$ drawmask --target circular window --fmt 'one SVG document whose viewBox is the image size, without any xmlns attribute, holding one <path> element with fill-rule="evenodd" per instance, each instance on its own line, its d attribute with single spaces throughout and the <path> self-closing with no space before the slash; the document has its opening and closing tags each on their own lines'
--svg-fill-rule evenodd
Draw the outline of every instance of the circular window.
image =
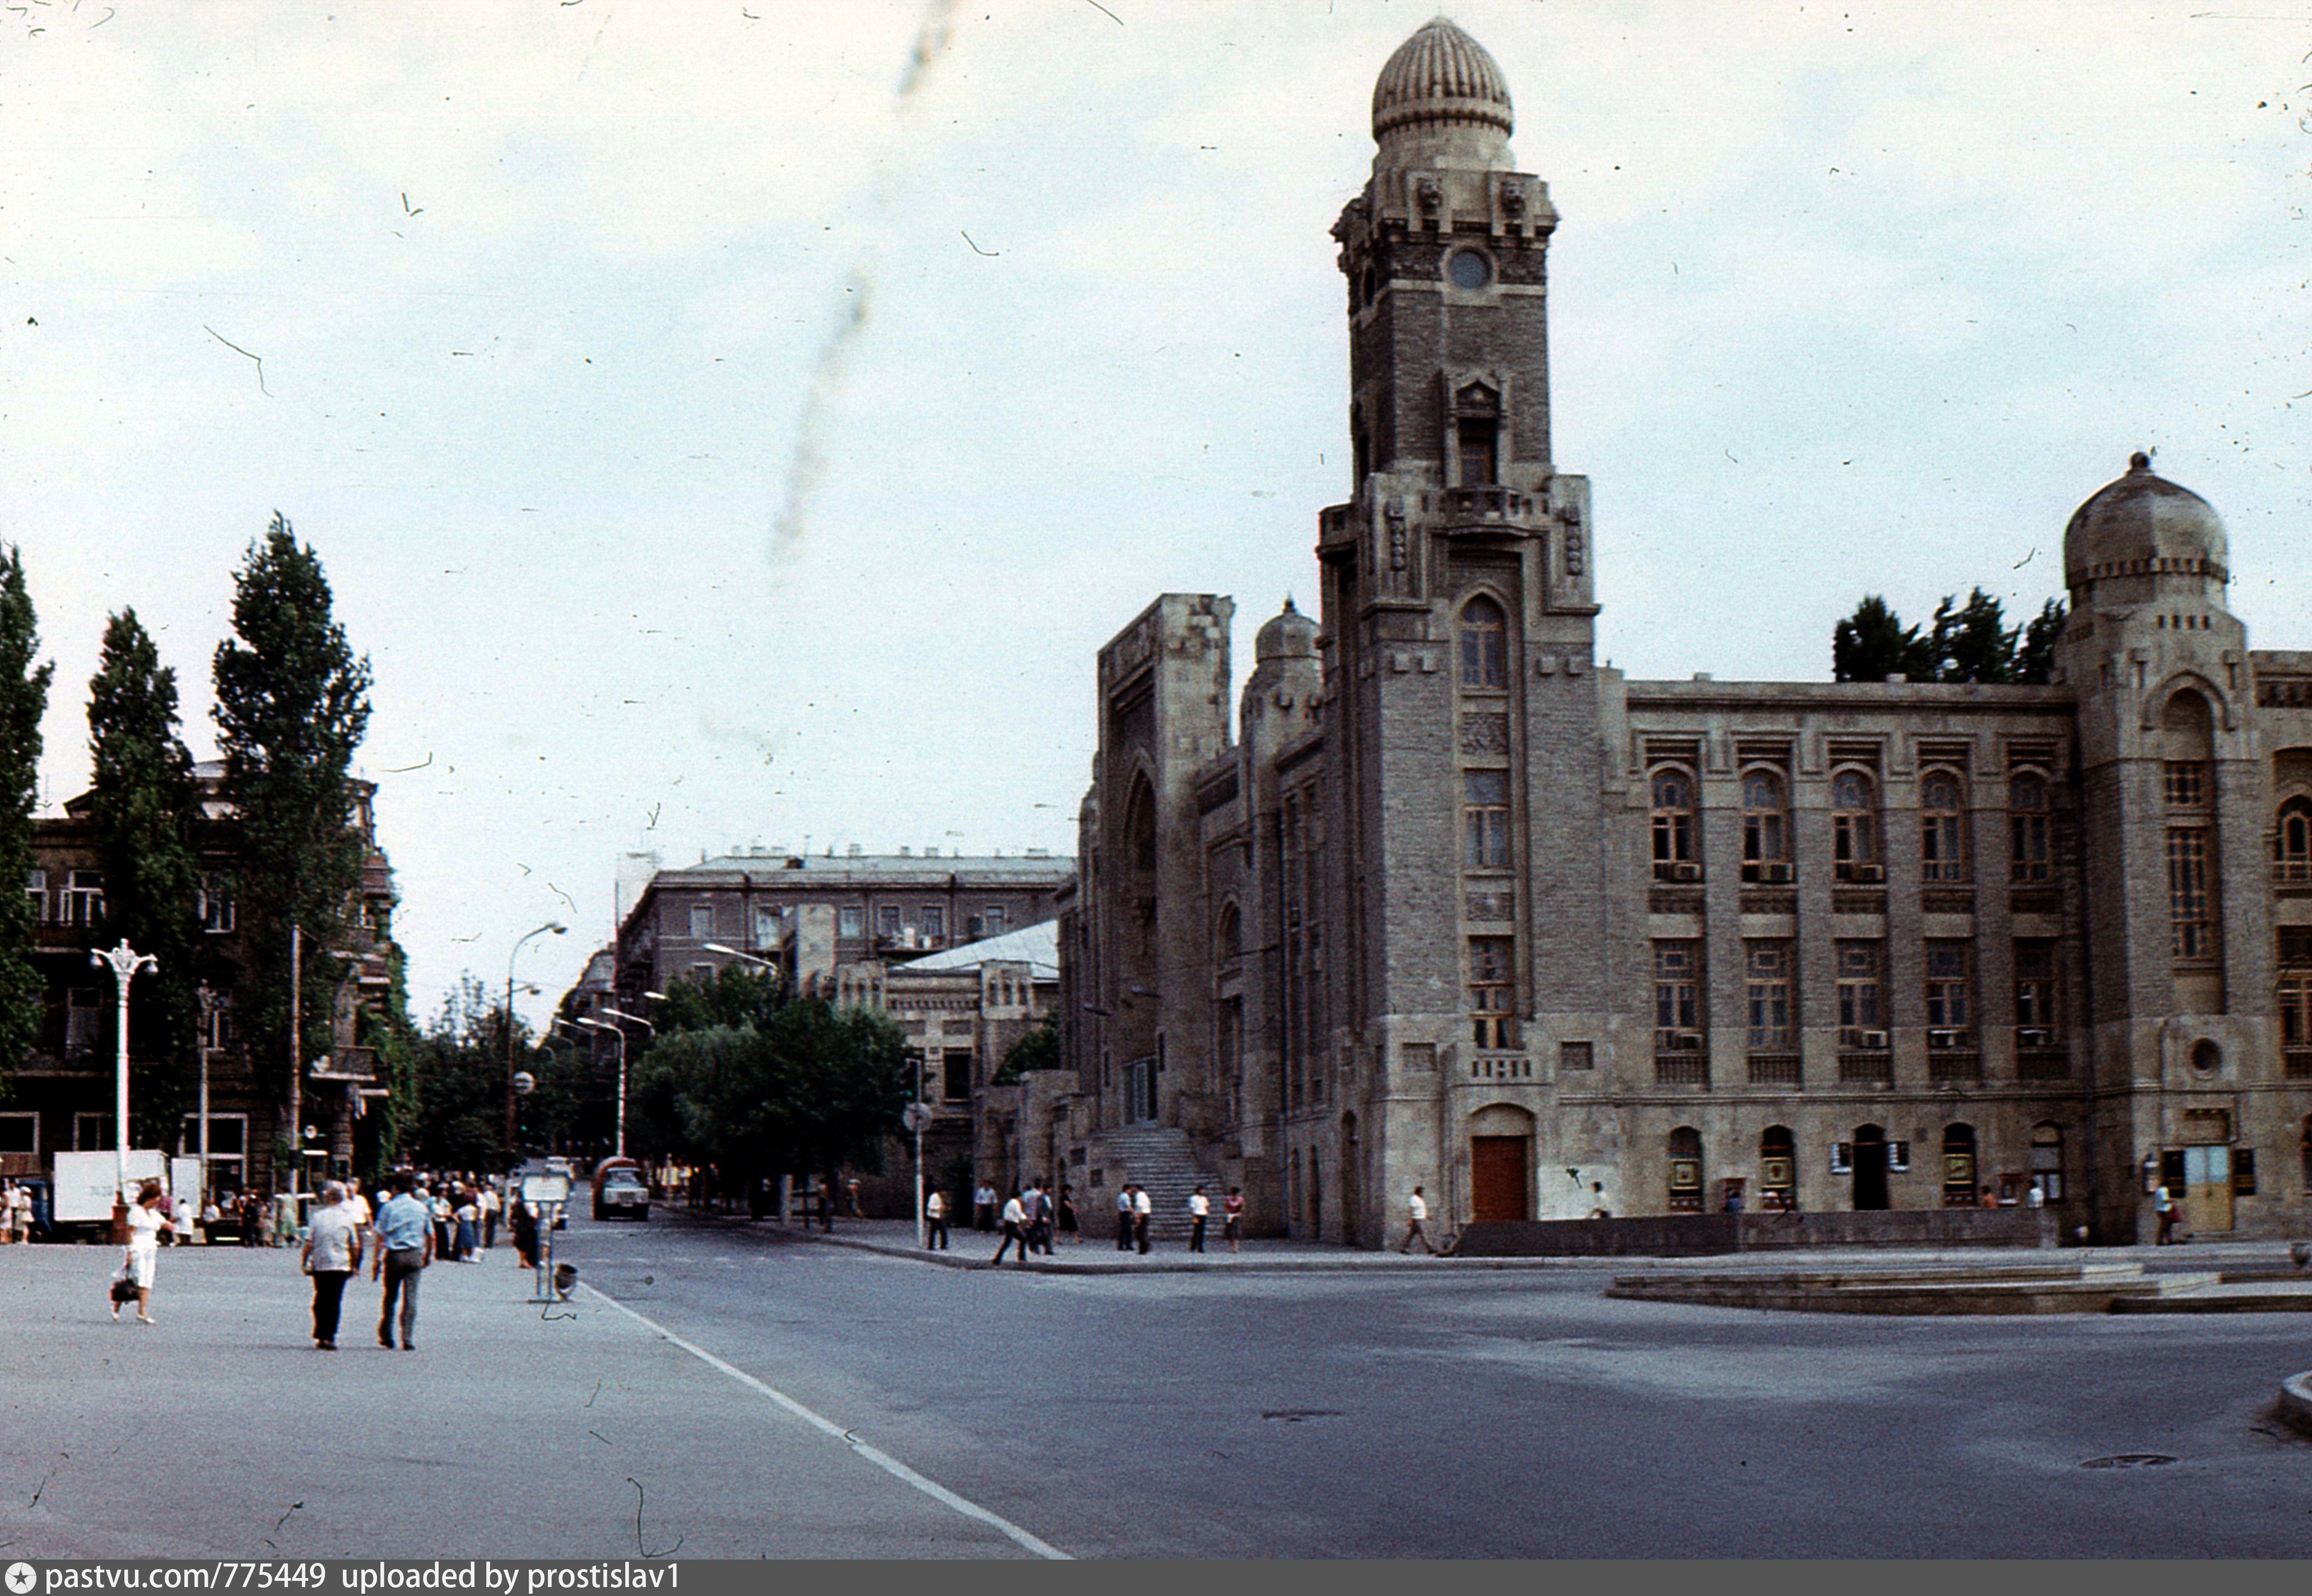
<svg viewBox="0 0 2312 1596">
<path fill-rule="evenodd" d="M 1467 290 L 1476 290 L 1487 287 L 1493 282 L 1493 265 L 1484 253 L 1472 250 L 1466 250 L 1454 253 L 1448 261 L 1449 278 L 1455 286 Z"/>
<path fill-rule="evenodd" d="M 2222 1062 L 2220 1049 L 2213 1040 L 2203 1039 L 2194 1045 L 2190 1057 L 2190 1065 L 2194 1074 L 2203 1076 L 2214 1075 L 2220 1069 Z"/>
</svg>

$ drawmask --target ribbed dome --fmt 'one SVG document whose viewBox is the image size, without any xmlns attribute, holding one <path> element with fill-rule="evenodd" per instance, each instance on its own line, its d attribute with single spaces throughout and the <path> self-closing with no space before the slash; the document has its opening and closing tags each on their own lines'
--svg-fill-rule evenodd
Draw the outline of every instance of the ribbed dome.
<svg viewBox="0 0 2312 1596">
<path fill-rule="evenodd" d="M 1300 657 L 1315 657 L 1318 627 L 1314 621 L 1299 612 L 1289 596 L 1282 611 L 1261 627 L 1256 637 L 1255 653 L 1257 661 Z"/>
<path fill-rule="evenodd" d="M 1378 77 L 1372 101 L 1372 132 L 1377 140 L 1393 129 L 1421 123 L 1476 123 L 1497 127 L 1504 137 L 1513 131 L 1512 102 L 1503 76 L 1491 55 L 1467 33 L 1441 15 L 1420 28 L 1393 54 Z"/>
<path fill-rule="evenodd" d="M 2151 473 L 2149 457 L 2140 452 L 2132 457 L 2128 472 L 2086 500 L 2069 520 L 2064 540 L 2066 580 L 2075 589 L 2094 579 L 2136 575 L 2203 575 L 2222 583 L 2227 578 L 2228 537 L 2219 515 L 2200 495 Z"/>
</svg>

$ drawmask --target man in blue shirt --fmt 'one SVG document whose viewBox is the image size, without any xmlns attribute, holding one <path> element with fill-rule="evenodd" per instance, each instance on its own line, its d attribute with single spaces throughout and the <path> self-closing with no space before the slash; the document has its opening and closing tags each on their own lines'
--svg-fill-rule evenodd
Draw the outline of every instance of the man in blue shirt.
<svg viewBox="0 0 2312 1596">
<path fill-rule="evenodd" d="M 372 1261 L 372 1280 L 383 1276 L 384 1285 L 378 1338 L 381 1347 L 393 1348 L 392 1327 L 398 1298 L 402 1350 L 413 1350 L 420 1273 L 432 1260 L 434 1243 L 432 1219 L 428 1206 L 415 1195 L 415 1171 L 402 1169 L 393 1176 L 394 1195 L 378 1210 L 372 1226 L 377 1243 Z"/>
</svg>

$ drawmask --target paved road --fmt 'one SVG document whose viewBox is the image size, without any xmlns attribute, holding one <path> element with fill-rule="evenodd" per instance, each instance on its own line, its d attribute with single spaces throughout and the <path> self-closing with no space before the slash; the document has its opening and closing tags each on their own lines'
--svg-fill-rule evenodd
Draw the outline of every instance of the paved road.
<svg viewBox="0 0 2312 1596">
<path fill-rule="evenodd" d="M 2299 1556 L 2312 1540 L 2312 1449 L 2270 1416 L 2277 1381 L 2312 1364 L 2300 1316 L 1924 1320 L 1760 1313 L 1603 1300 L 1599 1273 L 1090 1277 L 959 1272 L 781 1238 L 772 1230 L 660 1215 L 646 1227 L 574 1222 L 565 1245 L 591 1284 L 974 1500 L 1076 1556 Z M 2084 1460 L 2148 1452 L 2175 1457 L 2166 1467 L 2082 1469 Z"/>
</svg>

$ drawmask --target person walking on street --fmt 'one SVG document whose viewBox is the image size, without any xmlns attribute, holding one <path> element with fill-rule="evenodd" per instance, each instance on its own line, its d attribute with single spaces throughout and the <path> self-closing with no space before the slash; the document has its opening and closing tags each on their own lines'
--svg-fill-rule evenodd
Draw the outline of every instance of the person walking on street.
<svg viewBox="0 0 2312 1596">
<path fill-rule="evenodd" d="M 1231 1186 L 1223 1202 L 1223 1234 L 1231 1253 L 1239 1252 L 1245 1204 L 1240 1187 Z"/>
<path fill-rule="evenodd" d="M 1152 1197 L 1145 1188 L 1135 1184 L 1134 1189 L 1134 1232 L 1138 1253 L 1145 1257 L 1151 1250 L 1150 1229 L 1153 1206 Z"/>
<path fill-rule="evenodd" d="M 336 1350 L 344 1289 L 361 1262 L 363 1244 L 358 1213 L 346 1200 L 346 1188 L 333 1179 L 322 1187 L 322 1205 L 311 1219 L 302 1250 L 302 1264 L 313 1281 L 313 1335 L 316 1349 Z"/>
<path fill-rule="evenodd" d="M 2164 1181 L 2155 1189 L 2153 1206 L 2158 1223 L 2155 1245 L 2175 1244 L 2175 1226 L 2177 1217 L 2176 1207 L 2169 1188 Z"/>
<path fill-rule="evenodd" d="M 1073 1200 L 1073 1187 L 1064 1181 L 1059 1188 L 1058 1202 L 1058 1228 L 1060 1232 L 1069 1236 L 1073 1243 L 1080 1244 L 1082 1239 L 1079 1225 L 1078 1215 Z"/>
<path fill-rule="evenodd" d="M 1127 1181 L 1118 1188 L 1115 1205 L 1117 1219 L 1117 1247 L 1118 1250 L 1130 1251 L 1134 1228 L 1134 1209 L 1132 1184 Z"/>
<path fill-rule="evenodd" d="M 946 1200 L 941 1189 L 934 1188 L 926 1195 L 924 1209 L 926 1250 L 947 1250 L 949 1246 L 949 1231 L 946 1215 Z"/>
<path fill-rule="evenodd" d="M 1015 1190 L 1002 1209 L 1002 1239 L 992 1263 L 999 1267 L 1007 1250 L 1017 1246 L 1016 1265 L 1024 1267 L 1028 1253 L 1026 1210 L 1020 1193 Z"/>
<path fill-rule="evenodd" d="M 1436 1250 L 1425 1233 L 1428 1208 L 1423 1187 L 1416 1184 L 1407 1200 L 1406 1210 L 1408 1227 L 1405 1240 L 1397 1250 L 1402 1254 L 1406 1254 L 1416 1239 L 1430 1255 L 1434 1256 Z"/>
<path fill-rule="evenodd" d="M 982 1232 L 992 1232 L 995 1227 L 997 1195 L 992 1182 L 982 1181 L 974 1190 L 973 1228 Z"/>
<path fill-rule="evenodd" d="M 1191 1223 L 1188 1250 L 1193 1253 L 1204 1253 L 1210 1204 L 1204 1185 L 1198 1184 L 1187 1200 L 1187 1206 Z"/>
<path fill-rule="evenodd" d="M 380 1209 L 373 1225 L 377 1245 L 372 1262 L 372 1280 L 384 1279 L 378 1333 L 380 1346 L 392 1349 L 394 1317 L 398 1300 L 401 1349 L 415 1350 L 414 1335 L 418 1306 L 418 1287 L 422 1272 L 435 1256 L 433 1216 L 428 1205 L 413 1194 L 416 1184 L 413 1172 L 403 1170 L 394 1175 L 394 1196 Z"/>
<path fill-rule="evenodd" d="M 161 1186 L 158 1180 L 149 1179 L 141 1185 L 136 1203 L 128 1211 L 129 1241 L 123 1264 L 134 1283 L 138 1322 L 149 1325 L 155 1322 L 150 1313 L 150 1300 L 157 1267 L 158 1236 L 168 1222 L 161 1210 Z M 112 1302 L 112 1317 L 118 1320 L 120 1302 Z"/>
</svg>

